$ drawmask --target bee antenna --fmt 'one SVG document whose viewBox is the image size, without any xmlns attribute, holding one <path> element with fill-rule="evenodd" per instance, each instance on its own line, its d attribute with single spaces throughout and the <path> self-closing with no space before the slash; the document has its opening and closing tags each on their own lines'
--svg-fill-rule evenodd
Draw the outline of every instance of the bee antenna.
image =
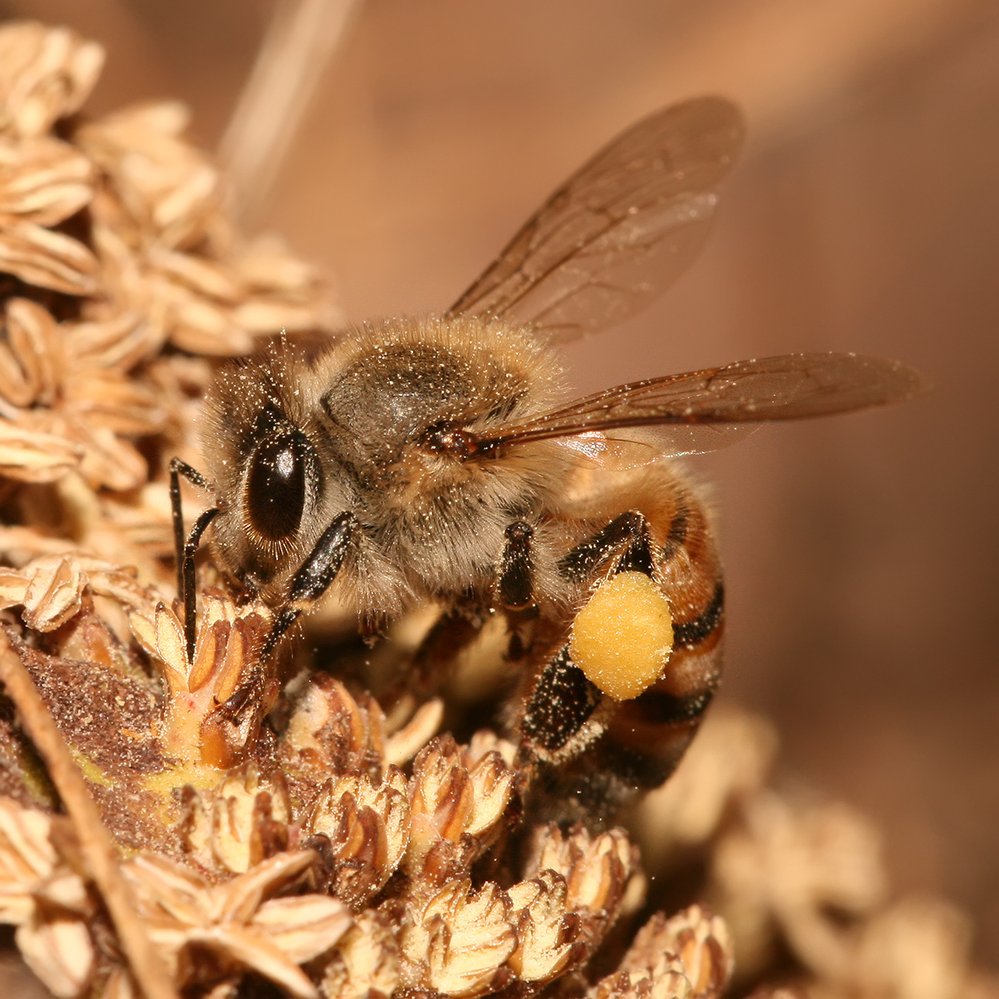
<svg viewBox="0 0 999 999">
<path fill-rule="evenodd" d="M 195 557 L 203 534 L 219 511 L 218 507 L 209 508 L 199 515 L 189 534 L 185 539 L 180 484 L 181 476 L 200 488 L 210 491 L 211 485 L 202 474 L 182 460 L 175 457 L 170 460 L 170 494 L 174 539 L 178 596 L 183 603 L 186 652 L 188 661 L 193 661 L 196 636 L 196 614 Z"/>
</svg>

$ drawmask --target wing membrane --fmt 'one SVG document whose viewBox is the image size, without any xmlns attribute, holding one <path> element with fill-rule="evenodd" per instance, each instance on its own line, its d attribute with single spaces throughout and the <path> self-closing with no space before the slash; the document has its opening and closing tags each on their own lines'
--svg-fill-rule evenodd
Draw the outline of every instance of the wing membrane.
<svg viewBox="0 0 999 999">
<path fill-rule="evenodd" d="M 484 449 L 538 440 L 583 437 L 592 451 L 594 435 L 635 427 L 654 428 L 627 442 L 627 435 L 616 434 L 639 456 L 631 463 L 643 463 L 663 456 L 696 453 L 723 447 L 744 435 L 754 424 L 827 415 L 900 401 L 921 392 L 923 381 L 915 371 L 899 362 L 853 354 L 794 354 L 736 362 L 724 366 L 631 383 L 598 392 L 524 422 L 501 430 L 479 444 Z M 614 441 L 608 437 L 608 449 L 614 450 Z"/>
<path fill-rule="evenodd" d="M 552 338 L 563 340 L 624 320 L 667 287 L 690 264 L 703 242 L 716 204 L 715 187 L 728 171 L 742 140 L 743 125 L 737 108 L 719 97 L 702 97 L 663 110 L 640 121 L 609 144 L 556 191 L 512 239 L 500 255 L 451 307 L 449 314 L 468 313 L 496 315 L 529 325 Z"/>
</svg>

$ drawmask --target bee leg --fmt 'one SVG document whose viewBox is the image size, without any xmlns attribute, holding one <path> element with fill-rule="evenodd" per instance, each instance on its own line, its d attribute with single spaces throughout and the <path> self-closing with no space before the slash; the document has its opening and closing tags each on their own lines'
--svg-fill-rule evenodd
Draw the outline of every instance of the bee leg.
<svg viewBox="0 0 999 999">
<path fill-rule="evenodd" d="M 339 572 L 359 526 L 357 519 L 351 512 L 344 512 L 335 518 L 322 534 L 308 557 L 292 578 L 287 605 L 276 618 L 261 651 L 261 660 L 269 657 L 279 641 L 301 614 L 310 607 L 327 591 Z"/>
<path fill-rule="evenodd" d="M 627 511 L 614 518 L 593 535 L 569 551 L 559 562 L 558 567 L 561 574 L 567 579 L 574 582 L 584 582 L 614 555 L 620 553 L 613 567 L 613 572 L 638 571 L 650 576 L 654 574 L 654 560 L 648 522 L 645 516 L 637 511 Z"/>
<path fill-rule="evenodd" d="M 517 521 L 508 526 L 505 533 L 506 539 L 500 563 L 500 569 L 496 587 L 499 606 L 508 611 L 519 612 L 527 611 L 534 607 L 534 563 L 532 550 L 533 528 L 525 521 Z"/>
<path fill-rule="evenodd" d="M 473 617 L 458 608 L 443 613 L 435 622 L 419 644 L 405 672 L 404 682 L 406 694 L 422 697 L 430 696 L 440 685 L 441 681 L 450 671 L 450 667 L 465 648 L 472 643 L 481 630 L 481 625 Z"/>
<path fill-rule="evenodd" d="M 481 616 L 459 605 L 442 613 L 435 621 L 410 655 L 402 656 L 383 685 L 373 691 L 386 713 L 389 724 L 394 727 L 411 718 L 420 705 L 436 695 L 450 674 L 454 663 L 462 652 L 474 641 L 481 629 Z"/>
<path fill-rule="evenodd" d="M 193 661 L 196 636 L 196 599 L 194 573 L 196 553 L 205 530 L 220 511 L 217 507 L 209 508 L 200 515 L 185 540 L 180 485 L 180 475 L 201 489 L 210 490 L 212 486 L 203 475 L 185 462 L 175 457 L 170 460 L 170 493 L 177 573 L 177 589 L 184 608 L 184 621 L 186 652 L 188 661 Z"/>
<path fill-rule="evenodd" d="M 543 669 L 535 685 L 522 717 L 521 729 L 529 754 L 546 761 L 562 755 L 600 705 L 603 694 L 570 659 L 569 646 L 565 645 Z"/>
<path fill-rule="evenodd" d="M 338 574 L 358 526 L 357 518 L 352 513 L 346 512 L 336 517 L 323 533 L 310 554 L 292 579 L 287 606 L 276 617 L 262 646 L 256 665 L 221 707 L 222 714 L 230 719 L 237 720 L 250 705 L 257 711 L 274 679 L 264 665 L 272 654 L 280 640 L 302 614 L 325 593 Z"/>
<path fill-rule="evenodd" d="M 542 670 L 528 701 L 521 722 L 521 730 L 528 746 L 533 747 L 541 759 L 571 756 L 571 745 L 587 723 L 607 699 L 571 659 L 569 647 L 566 643 Z M 654 574 L 654 557 L 647 518 L 638 511 L 628 511 L 616 517 L 593 535 L 568 552 L 559 562 L 559 570 L 569 581 L 582 582 L 594 576 L 601 566 L 613 559 L 611 572 L 638 571 L 650 576 Z"/>
<path fill-rule="evenodd" d="M 606 789 L 608 799 L 614 796 L 609 785 L 605 788 L 601 780 L 588 772 L 593 750 L 602 743 L 609 725 L 613 724 L 621 706 L 594 684 L 572 660 L 567 641 L 542 669 L 527 700 L 521 719 L 521 758 L 534 765 L 537 785 L 541 792 L 581 804 L 579 796 L 583 787 L 601 797 Z M 566 580 L 581 584 L 595 580 L 603 568 L 612 576 L 624 572 L 639 572 L 651 578 L 656 578 L 656 567 L 663 554 L 653 543 L 648 519 L 640 511 L 626 511 L 613 519 L 562 557 L 557 567 Z M 590 802 L 583 811 L 600 811 Z"/>
</svg>

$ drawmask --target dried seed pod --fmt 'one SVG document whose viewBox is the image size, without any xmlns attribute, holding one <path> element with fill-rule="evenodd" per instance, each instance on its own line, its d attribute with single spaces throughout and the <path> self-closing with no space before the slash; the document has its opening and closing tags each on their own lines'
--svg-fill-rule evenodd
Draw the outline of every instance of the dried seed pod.
<svg viewBox="0 0 999 999">
<path fill-rule="evenodd" d="M 271 779 L 262 779 L 256 766 L 251 763 L 229 772 L 217 786 L 188 794 L 188 813 L 182 825 L 182 835 L 186 851 L 207 869 L 218 868 L 230 873 L 242 873 L 287 848 L 292 812 L 286 785 L 279 773 Z"/>
<path fill-rule="evenodd" d="M 385 757 L 387 762 L 397 765 L 405 764 L 418 752 L 422 749 L 438 730 L 442 721 L 444 709 L 443 701 L 439 698 L 434 698 L 419 706 L 408 720 L 388 736 L 385 746 Z"/>
<path fill-rule="evenodd" d="M 517 947 L 517 936 L 511 920 L 509 898 L 494 884 L 487 884 L 475 892 L 468 881 L 452 880 L 423 902 L 409 906 L 406 924 L 401 936 L 401 949 L 404 957 L 403 980 L 408 988 L 431 989 L 443 995 L 467 999 L 497 991 L 510 981 L 514 973 L 505 965 Z"/>
<path fill-rule="evenodd" d="M 231 717 L 224 706 L 256 664 L 256 655 L 268 627 L 267 610 L 251 605 L 238 606 L 217 594 L 205 594 L 199 619 L 193 659 L 188 661 L 184 628 L 175 611 L 161 603 L 130 615 L 131 631 L 144 650 L 158 662 L 171 694 L 161 737 L 165 750 L 179 760 L 227 768 L 245 758 L 257 736 L 264 709 L 245 712 L 241 718 Z M 261 705 L 270 706 L 277 691 L 274 680 L 262 680 L 260 687 Z"/>
<path fill-rule="evenodd" d="M 410 877 L 432 877 L 453 876 L 484 849 L 498 830 L 513 794 L 514 774 L 497 752 L 488 752 L 467 769 L 457 745 L 452 737 L 442 737 L 432 741 L 416 758 L 409 790 L 412 805 L 412 834 L 405 864 Z"/>
<path fill-rule="evenodd" d="M 54 630 L 79 612 L 86 578 L 78 561 L 69 556 L 49 556 L 35 561 L 21 571 L 6 570 L 0 578 L 0 590 L 3 606 L 23 605 L 23 618 L 28 627 L 41 632 Z"/>
<path fill-rule="evenodd" d="M 75 323 L 72 328 L 72 335 L 65 340 L 63 347 L 79 371 L 92 369 L 104 372 L 114 371 L 123 373 L 131 371 L 140 362 L 153 357 L 163 344 L 137 313 L 117 312 L 103 318 Z"/>
<path fill-rule="evenodd" d="M 326 837 L 332 865 L 329 877 L 330 891 L 356 911 L 362 909 L 385 885 L 400 863 L 409 841 L 410 818 L 406 779 L 398 769 L 389 767 L 380 781 L 358 774 L 347 774 L 330 779 L 312 802 L 302 827 L 303 834 Z"/>
<path fill-rule="evenodd" d="M 0 396 L 15 407 L 24 408 L 35 404 L 48 405 L 53 401 L 59 382 L 58 371 L 62 342 L 56 325 L 48 311 L 28 299 L 11 297 L 6 303 L 4 321 L 7 342 L 0 345 Z"/>
<path fill-rule="evenodd" d="M 80 444 L 67 440 L 63 435 L 23 427 L 0 420 L 0 475 L 23 482 L 42 483 L 54 481 L 80 465 L 85 453 L 84 448 Z"/>
<path fill-rule="evenodd" d="M 234 306 L 232 314 L 237 326 L 257 335 L 270 336 L 275 329 L 306 330 L 312 328 L 335 328 L 340 322 L 339 312 L 325 298 L 324 285 L 316 269 L 291 255 L 283 241 L 274 236 L 255 238 L 235 249 L 234 268 L 241 282 L 242 294 Z"/>
<path fill-rule="evenodd" d="M 19 925 L 26 921 L 34 910 L 37 895 L 46 883 L 60 874 L 60 860 L 50 840 L 52 818 L 40 811 L 25 808 L 9 799 L 0 797 L 0 922 Z M 82 903 L 83 896 L 82 883 L 77 879 L 79 886 L 78 899 Z"/>
<path fill-rule="evenodd" d="M 76 240 L 33 223 L 24 221 L 6 223 L 0 233 L 0 272 L 12 274 L 28 284 L 70 295 L 88 295 L 98 291 L 99 264 L 92 252 Z"/>
<path fill-rule="evenodd" d="M 400 961 L 397 923 L 392 914 L 375 910 L 369 910 L 356 918 L 354 925 L 341 939 L 322 973 L 320 988 L 323 999 L 358 999 L 362 997 L 393 996 L 400 983 Z"/>
<path fill-rule="evenodd" d="M 588 999 L 694 999 L 692 987 L 683 971 L 681 962 L 674 956 L 664 955 L 653 975 L 620 972 L 602 979 L 588 994 Z"/>
<path fill-rule="evenodd" d="M 208 221 L 220 212 L 221 200 L 219 175 L 207 156 L 184 142 L 182 135 L 187 128 L 189 115 L 185 107 L 175 102 L 136 105 L 86 124 L 77 132 L 76 140 L 111 181 L 110 188 L 139 231 L 148 232 L 159 246 L 175 248 L 192 247 L 209 237 Z"/>
<path fill-rule="evenodd" d="M 330 773 L 381 775 L 385 765 L 385 745 L 384 716 L 378 704 L 371 698 L 364 698 L 360 704 L 343 685 L 326 674 L 318 674 L 297 689 L 290 697 L 289 714 L 282 747 L 288 766 L 292 769 L 307 768 L 317 772 L 316 784 L 322 783 Z"/>
<path fill-rule="evenodd" d="M 86 924 L 79 916 L 54 913 L 43 914 L 37 910 L 15 931 L 15 941 L 26 963 L 54 996 L 75 999 L 86 994 L 92 981 L 96 964 L 95 948 Z"/>
<path fill-rule="evenodd" d="M 623 830 L 615 829 L 595 835 L 579 825 L 566 834 L 554 826 L 548 826 L 535 837 L 535 852 L 528 869 L 536 871 L 553 870 L 566 879 L 568 905 L 572 910 L 612 922 L 624 897 L 626 885 L 635 869 L 635 851 Z"/>
<path fill-rule="evenodd" d="M 65 142 L 45 136 L 29 140 L 13 140 L 0 137 L 0 217 L 11 220 L 20 219 L 45 227 L 55 225 L 74 214 L 88 204 L 94 194 L 96 170 L 88 158 Z"/>
<path fill-rule="evenodd" d="M 0 132 L 26 137 L 41 135 L 50 129 L 54 123 L 78 110 L 90 93 L 103 65 L 104 53 L 99 45 L 85 40 L 69 29 L 48 27 L 36 22 L 21 21 L 5 24 L 0 31 L 0 106 L 4 110 L 0 122 Z"/>
<path fill-rule="evenodd" d="M 515 884 L 508 890 L 518 942 L 516 949 L 509 959 L 510 967 L 521 981 L 542 984 L 553 980 L 582 958 L 586 950 L 577 941 L 581 921 L 569 910 L 566 880 L 554 871 L 545 870 L 537 878 Z"/>
<path fill-rule="evenodd" d="M 87 921 L 92 909 L 83 881 L 65 866 L 51 842 L 52 819 L 46 814 L 24 808 L 8 799 L 0 798 L 0 921 L 17 926 L 15 940 L 27 964 L 55 996 L 79 997 L 87 990 L 95 970 L 96 956 Z"/>
<path fill-rule="evenodd" d="M 190 871 L 159 857 L 143 854 L 127 862 L 123 869 L 135 892 L 140 916 L 148 921 L 152 939 L 170 961 L 179 982 L 197 973 L 198 981 L 238 981 L 239 969 L 248 969 L 266 977 L 293 996 L 314 999 L 318 990 L 298 966 L 332 948 L 352 922 L 343 904 L 326 896 L 304 895 L 287 898 L 272 897 L 299 879 L 315 860 L 311 850 L 279 854 L 233 879 L 214 885 Z M 195 967 L 186 961 L 192 946 L 200 955 L 211 954 L 210 961 L 200 959 Z"/>
<path fill-rule="evenodd" d="M 795 807 L 772 792 L 759 794 L 748 806 L 740 824 L 727 831 L 718 844 L 712 860 L 710 899 L 713 907 L 722 914 L 734 932 L 737 962 L 741 969 L 754 969 L 768 960 L 779 936 L 807 969 L 832 974 L 846 959 L 850 940 L 842 920 L 831 913 L 857 918 L 873 909 L 883 896 L 885 887 L 877 834 L 859 814 L 842 805 Z"/>
<path fill-rule="evenodd" d="M 973 977 L 969 959 L 971 928 L 966 917 L 949 904 L 928 897 L 910 896 L 902 899 L 875 916 L 861 931 L 855 955 L 840 970 L 844 989 L 853 989 L 862 994 L 876 996 L 884 995 L 941 999 L 963 999 L 970 994 Z"/>
<path fill-rule="evenodd" d="M 639 932 L 620 966 L 620 971 L 627 973 L 632 984 L 645 978 L 653 983 L 679 970 L 688 984 L 690 999 L 715 999 L 722 996 L 732 977 L 734 966 L 731 940 L 726 926 L 721 919 L 694 905 L 670 918 L 658 913 Z"/>
</svg>

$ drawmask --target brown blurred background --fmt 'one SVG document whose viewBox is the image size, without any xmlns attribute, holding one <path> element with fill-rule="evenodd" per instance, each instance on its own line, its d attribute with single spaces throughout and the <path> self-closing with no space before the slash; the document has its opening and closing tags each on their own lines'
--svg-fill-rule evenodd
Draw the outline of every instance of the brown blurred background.
<svg viewBox="0 0 999 999">
<path fill-rule="evenodd" d="M 999 6 L 990 0 L 527 0 L 469 4 L 461 0 L 356 2 L 297 136 L 268 154 L 273 186 L 256 173 L 243 197 L 250 225 L 275 228 L 333 275 L 349 318 L 446 306 L 550 189 L 615 132 L 652 108 L 698 93 L 722 92 L 745 108 L 750 144 L 725 192 L 719 220 L 705 254 L 669 295 L 637 321 L 578 347 L 567 358 L 582 389 L 752 355 L 794 350 L 853 349 L 901 357 L 928 373 L 934 394 L 899 409 L 763 432 L 731 451 L 696 461 L 702 477 L 714 483 L 729 582 L 727 697 L 749 703 L 777 719 L 787 769 L 874 814 L 886 832 L 887 853 L 898 884 L 944 892 L 975 915 L 979 956 L 999 964 L 999 643 L 995 638 L 999 521 L 994 500 L 999 420 Z M 93 110 L 166 95 L 191 104 L 198 141 L 217 147 L 276 5 L 258 0 L 27 0 L 0 3 L 0 13 L 65 22 L 107 44 L 111 55 Z M 328 0 L 329 38 L 335 36 L 339 4 Z"/>
</svg>

